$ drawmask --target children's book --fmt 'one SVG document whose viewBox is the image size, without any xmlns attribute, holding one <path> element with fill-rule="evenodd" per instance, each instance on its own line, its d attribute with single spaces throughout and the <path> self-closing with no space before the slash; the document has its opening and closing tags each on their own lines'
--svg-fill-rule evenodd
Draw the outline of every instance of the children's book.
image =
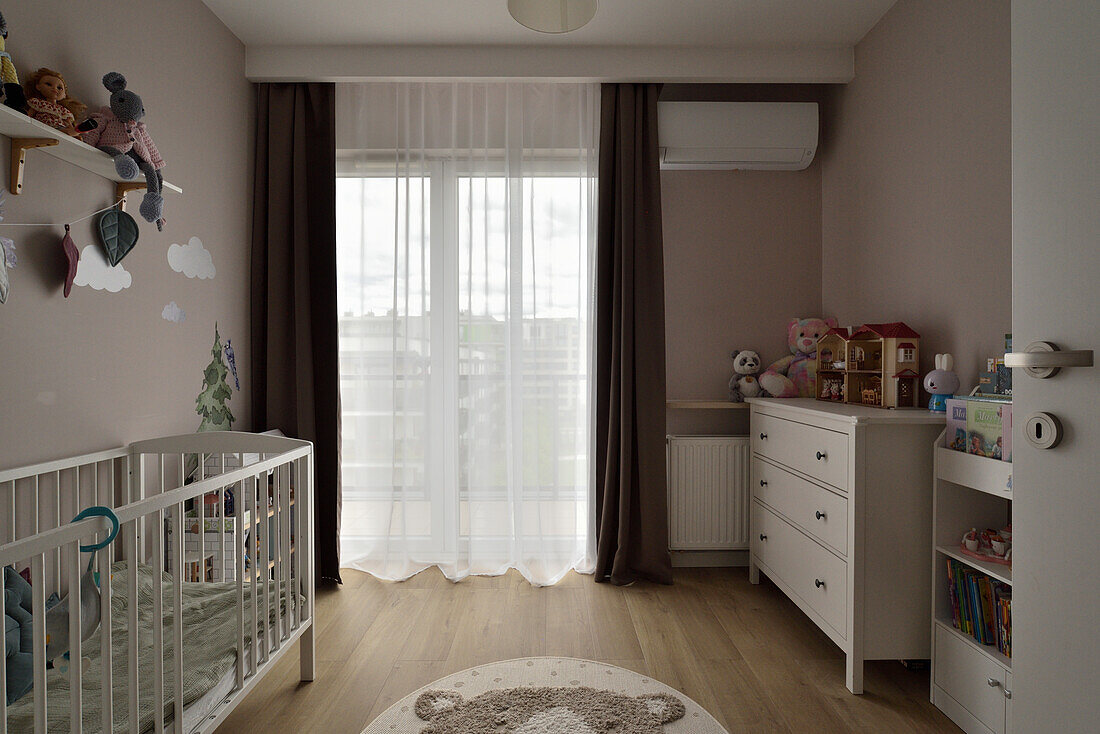
<svg viewBox="0 0 1100 734">
<path fill-rule="evenodd" d="M 967 408 L 966 420 L 967 432 L 967 452 L 973 454 L 1006 461 L 1011 461 L 1011 404 L 999 401 L 990 401 L 970 399 Z"/>
<path fill-rule="evenodd" d="M 967 452 L 967 427 L 966 423 L 967 407 L 967 400 L 955 397 L 946 399 L 946 430 L 945 439 L 947 448 L 963 452 Z"/>
</svg>

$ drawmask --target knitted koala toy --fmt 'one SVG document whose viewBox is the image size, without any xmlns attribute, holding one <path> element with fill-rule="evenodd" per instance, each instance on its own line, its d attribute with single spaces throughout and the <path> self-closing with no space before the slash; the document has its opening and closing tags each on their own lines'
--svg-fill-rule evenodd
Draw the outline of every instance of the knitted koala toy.
<svg viewBox="0 0 1100 734">
<path fill-rule="evenodd" d="M 84 134 L 82 140 L 113 156 L 117 173 L 124 179 L 134 179 L 139 171 L 145 175 L 147 188 L 138 211 L 146 221 L 157 223 L 158 230 L 163 229 L 163 168 L 165 163 L 141 120 L 145 113 L 141 98 L 135 93 L 126 89 L 127 82 L 123 75 L 117 72 L 110 72 L 103 77 L 104 87 L 111 92 L 110 105 L 89 116 L 98 122 L 98 127 Z"/>
</svg>

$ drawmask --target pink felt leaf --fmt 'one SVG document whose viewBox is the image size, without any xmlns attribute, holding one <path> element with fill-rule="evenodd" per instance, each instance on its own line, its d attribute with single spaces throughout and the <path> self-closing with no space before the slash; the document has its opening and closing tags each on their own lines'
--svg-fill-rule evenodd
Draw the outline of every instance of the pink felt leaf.
<svg viewBox="0 0 1100 734">
<path fill-rule="evenodd" d="M 79 253 L 66 226 L 66 232 L 62 241 L 62 245 L 67 261 L 67 272 L 64 287 L 64 297 L 69 297 L 73 284 L 76 275 L 79 258 Z"/>
</svg>

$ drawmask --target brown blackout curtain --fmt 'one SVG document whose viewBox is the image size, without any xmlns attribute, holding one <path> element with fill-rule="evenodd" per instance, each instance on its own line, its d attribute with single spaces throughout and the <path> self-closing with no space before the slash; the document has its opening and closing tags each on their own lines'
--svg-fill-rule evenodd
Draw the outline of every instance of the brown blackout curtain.
<svg viewBox="0 0 1100 734">
<path fill-rule="evenodd" d="M 335 215 L 335 85 L 320 83 L 265 83 L 257 85 L 254 200 L 252 236 L 251 331 L 253 419 L 256 430 L 280 429 L 287 435 L 313 441 L 315 474 L 314 533 L 317 578 L 340 581 L 338 550 L 340 497 L 338 329 Z"/>
<path fill-rule="evenodd" d="M 668 549 L 665 436 L 665 366 L 663 252 L 657 117 L 658 84 L 605 84 L 602 88 L 600 145 L 596 293 L 596 375 L 597 553 L 595 580 L 623 584 L 642 579 L 662 583 L 673 582 Z"/>
</svg>

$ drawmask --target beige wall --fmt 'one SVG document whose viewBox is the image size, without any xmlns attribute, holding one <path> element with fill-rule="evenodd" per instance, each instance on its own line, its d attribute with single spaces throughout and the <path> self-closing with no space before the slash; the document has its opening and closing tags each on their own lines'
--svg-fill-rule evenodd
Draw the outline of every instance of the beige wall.
<svg viewBox="0 0 1100 734">
<path fill-rule="evenodd" d="M 922 334 L 922 370 L 931 369 L 934 352 L 951 351 L 964 386 L 973 385 L 984 358 L 1001 352 L 1003 334 L 1011 330 L 1010 87 L 1009 1 L 900 0 L 856 47 L 856 79 L 836 92 L 824 124 L 832 133 L 822 145 L 822 297 L 825 312 L 838 317 L 841 323 L 904 320 Z"/>
<path fill-rule="evenodd" d="M 252 92 L 244 77 L 244 47 L 199 0 L 82 2 L 37 0 L 3 5 L 10 32 L 7 46 L 21 75 L 45 64 L 64 73 L 74 94 L 93 107 L 108 102 L 99 80 L 106 71 L 120 70 L 145 103 L 149 129 L 167 163 L 166 178 L 184 189 L 184 195 L 167 193 L 164 233 L 139 218 L 140 242 L 122 263 L 132 275 L 132 286 L 116 294 L 75 286 L 69 299 L 62 298 L 64 260 L 60 253 L 61 227 L 19 228 L 0 226 L 0 233 L 16 240 L 20 265 L 11 272 L 12 292 L 0 311 L 0 468 L 118 445 L 137 438 L 194 430 L 200 422 L 193 408 L 210 355 L 215 319 L 223 336 L 232 338 L 243 383 L 229 403 L 242 428 L 249 427 L 249 312 L 248 279 L 251 184 Z M 37 151 L 30 151 L 23 196 L 7 195 L 6 222 L 59 221 L 111 204 L 114 184 Z M 192 280 L 168 268 L 166 248 L 197 235 L 211 252 L 218 272 L 213 280 Z M 92 220 L 73 226 L 72 236 L 79 249 L 96 242 Z M 178 326 L 161 319 L 162 308 L 173 299 L 186 311 L 186 320 Z M 3 138 L 1 163 L 7 181 L 8 144 Z M 136 217 L 140 193 L 131 195 L 130 212 Z"/>
<path fill-rule="evenodd" d="M 732 370 L 731 350 L 736 347 L 757 350 L 766 364 L 786 354 L 786 328 L 789 317 L 818 315 L 821 303 L 821 224 L 820 167 L 814 165 L 801 172 L 725 171 L 664 171 L 661 176 L 665 269 L 667 392 L 669 399 L 725 399 Z M 714 422 L 728 421 L 728 415 L 698 416 L 692 410 L 691 421 L 709 432 Z M 670 430 L 678 431 L 685 416 L 670 413 Z"/>
</svg>

